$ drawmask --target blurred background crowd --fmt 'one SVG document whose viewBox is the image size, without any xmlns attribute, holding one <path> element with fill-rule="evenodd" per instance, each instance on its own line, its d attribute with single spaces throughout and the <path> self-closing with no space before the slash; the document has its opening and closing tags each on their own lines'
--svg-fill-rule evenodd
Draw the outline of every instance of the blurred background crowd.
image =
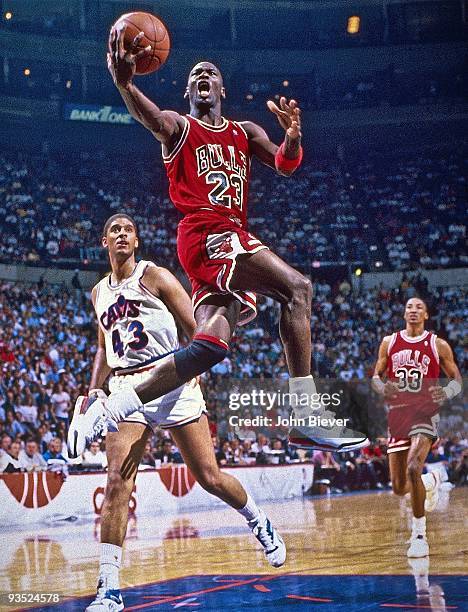
<svg viewBox="0 0 468 612">
<path fill-rule="evenodd" d="M 252 175 L 249 203 L 250 230 L 290 263 L 306 271 L 330 265 L 364 266 L 374 271 L 446 268 L 466 265 L 466 228 L 463 222 L 468 168 L 467 143 L 461 140 L 451 152 L 429 147 L 414 154 L 397 153 L 363 158 L 357 156 L 307 161 L 292 181 L 271 174 L 267 168 L 256 167 Z M 167 181 L 161 164 L 149 159 L 121 159 L 98 153 L 84 153 L 67 156 L 48 153 L 36 155 L 3 152 L 0 156 L 0 261 L 61 266 L 86 265 L 90 270 L 105 267 L 105 254 L 100 247 L 100 234 L 104 220 L 117 210 L 129 213 L 137 220 L 144 251 L 173 270 L 178 268 L 175 246 L 176 227 L 179 217 L 167 195 Z M 132 179 L 137 174 L 140 178 L 136 184 Z"/>
</svg>

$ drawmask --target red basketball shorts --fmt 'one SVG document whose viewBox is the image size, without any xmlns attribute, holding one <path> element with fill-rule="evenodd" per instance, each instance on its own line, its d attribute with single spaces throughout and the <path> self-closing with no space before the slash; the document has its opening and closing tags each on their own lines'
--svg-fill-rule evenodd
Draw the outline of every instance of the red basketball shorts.
<svg viewBox="0 0 468 612">
<path fill-rule="evenodd" d="M 256 295 L 252 291 L 231 290 L 230 283 L 236 266 L 238 255 L 251 254 L 267 248 L 261 241 L 229 219 L 213 214 L 208 211 L 187 216 L 179 223 L 177 237 L 177 247 L 179 260 L 192 285 L 192 301 L 194 310 L 211 295 L 232 294 L 241 304 L 239 324 L 244 324 L 256 317 Z"/>
<path fill-rule="evenodd" d="M 410 449 L 412 437 L 420 433 L 433 440 L 438 439 L 438 426 L 440 419 L 437 407 L 430 405 L 425 407 L 421 406 L 414 410 L 414 407 L 398 408 L 391 408 L 388 415 L 389 435 L 387 453 Z"/>
</svg>

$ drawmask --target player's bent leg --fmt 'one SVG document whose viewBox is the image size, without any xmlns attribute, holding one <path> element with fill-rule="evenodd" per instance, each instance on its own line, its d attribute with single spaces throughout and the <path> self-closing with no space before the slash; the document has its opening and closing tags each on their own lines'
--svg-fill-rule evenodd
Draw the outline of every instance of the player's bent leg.
<svg viewBox="0 0 468 612">
<path fill-rule="evenodd" d="M 116 430 L 116 423 L 123 421 L 129 415 L 138 411 L 143 412 L 143 405 L 176 389 L 209 369 L 224 359 L 228 351 L 228 344 L 238 319 L 241 304 L 231 295 L 224 296 L 211 296 L 197 308 L 195 315 L 197 326 L 196 334 L 188 346 L 162 358 L 154 364 L 148 377 L 141 383 L 135 386 L 128 385 L 109 395 L 106 399 L 82 397 L 78 399 L 68 434 L 68 454 L 71 459 L 78 457 L 84 452 L 87 443 L 95 439 L 109 430 Z"/>
<path fill-rule="evenodd" d="M 290 374 L 289 389 L 292 394 L 314 396 L 317 392 L 314 380 L 311 374 L 311 332 L 310 328 L 312 287 L 309 280 L 269 250 L 262 250 L 254 254 L 238 256 L 232 278 L 229 285 L 232 290 L 251 290 L 273 298 L 281 304 L 280 333 Z M 294 415 L 296 419 L 302 419 L 305 424 L 291 429 L 289 437 L 289 444 L 307 449 L 316 448 L 328 451 L 344 452 L 361 448 L 368 445 L 369 441 L 366 435 L 348 428 L 332 426 L 325 428 L 321 426 L 310 426 L 309 416 L 320 416 L 323 422 L 333 423 L 335 414 L 322 408 L 314 412 L 309 404 L 294 405 Z"/>
<path fill-rule="evenodd" d="M 229 286 L 231 290 L 253 291 L 271 297 L 280 303 L 281 307 L 280 332 L 282 342 L 284 346 L 290 376 L 297 377 L 309 376 L 311 366 L 311 337 L 310 326 L 312 291 L 311 281 L 289 265 L 271 251 L 265 249 L 253 254 L 237 256 L 236 265 Z"/>
<path fill-rule="evenodd" d="M 134 486 L 138 467 L 151 429 L 142 423 L 122 422 L 118 433 L 109 433 L 106 440 L 106 451 L 108 459 L 108 474 L 104 501 L 101 513 L 101 546 L 99 576 L 96 598 L 86 609 L 87 612 L 104 612 L 124 610 L 124 606 L 120 592 L 119 577 L 119 569 L 121 564 L 122 548 L 127 528 L 129 502 Z"/>
<path fill-rule="evenodd" d="M 267 560 L 274 567 L 279 567 L 284 564 L 286 557 L 286 548 L 283 540 L 264 513 L 256 504 L 237 479 L 221 471 L 217 464 L 206 415 L 202 415 L 198 420 L 183 426 L 171 428 L 171 433 L 183 457 L 186 464 L 198 482 L 205 490 L 221 499 L 234 508 L 245 517 L 251 530 L 262 546 Z"/>
</svg>

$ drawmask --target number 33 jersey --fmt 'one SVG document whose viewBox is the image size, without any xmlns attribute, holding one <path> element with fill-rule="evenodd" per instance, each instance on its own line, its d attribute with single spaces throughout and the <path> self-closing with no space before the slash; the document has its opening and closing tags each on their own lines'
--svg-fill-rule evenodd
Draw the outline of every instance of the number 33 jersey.
<svg viewBox="0 0 468 612">
<path fill-rule="evenodd" d="M 131 276 L 115 286 L 111 284 L 111 274 L 98 282 L 95 303 L 95 309 L 99 324 L 105 338 L 107 364 L 114 370 L 137 368 L 148 365 L 161 357 L 178 349 L 179 345 L 176 323 L 165 304 L 145 287 L 143 277 L 146 267 L 156 265 L 148 261 L 139 261 Z"/>
<path fill-rule="evenodd" d="M 387 378 L 398 385 L 398 392 L 390 398 L 388 405 L 390 409 L 388 417 L 390 431 L 394 437 L 406 437 L 415 433 L 426 433 L 431 436 L 433 418 L 437 413 L 440 407 L 432 399 L 430 387 L 438 384 L 440 370 L 438 352 L 436 346 L 436 335 L 428 331 L 417 337 L 411 337 L 403 330 L 392 334 L 388 348 L 387 373 Z"/>
<path fill-rule="evenodd" d="M 246 228 L 247 210 L 247 196 L 250 166 L 249 140 L 242 124 L 222 118 L 221 125 L 213 126 L 187 115 L 184 119 L 184 126 L 180 139 L 172 152 L 168 155 L 162 154 L 170 185 L 169 192 L 172 202 L 184 215 L 196 213 L 201 210 L 213 210 L 237 223 L 242 228 Z"/>
</svg>

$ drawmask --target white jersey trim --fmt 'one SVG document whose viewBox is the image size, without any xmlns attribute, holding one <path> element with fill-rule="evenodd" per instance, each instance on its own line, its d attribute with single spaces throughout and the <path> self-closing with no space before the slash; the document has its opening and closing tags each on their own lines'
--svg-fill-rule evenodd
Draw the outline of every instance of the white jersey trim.
<svg viewBox="0 0 468 612">
<path fill-rule="evenodd" d="M 430 341 L 430 345 L 431 347 L 437 362 L 439 365 L 440 360 L 438 350 L 436 344 L 437 335 L 432 333 Z"/>
<path fill-rule="evenodd" d="M 397 332 L 395 332 L 391 334 L 389 345 L 387 349 L 387 355 L 390 355 L 390 352 L 394 345 L 397 337 Z"/>
<path fill-rule="evenodd" d="M 190 129 L 190 122 L 184 117 L 182 117 L 185 123 L 180 140 L 178 142 L 173 151 L 167 156 L 162 153 L 162 158 L 164 163 L 171 163 L 180 151 L 186 140 Z"/>
<path fill-rule="evenodd" d="M 430 332 L 426 330 L 420 335 L 416 337 L 411 337 L 407 335 L 406 330 L 403 330 L 399 332 L 403 340 L 410 343 L 416 343 L 427 338 L 427 337 Z"/>
</svg>

